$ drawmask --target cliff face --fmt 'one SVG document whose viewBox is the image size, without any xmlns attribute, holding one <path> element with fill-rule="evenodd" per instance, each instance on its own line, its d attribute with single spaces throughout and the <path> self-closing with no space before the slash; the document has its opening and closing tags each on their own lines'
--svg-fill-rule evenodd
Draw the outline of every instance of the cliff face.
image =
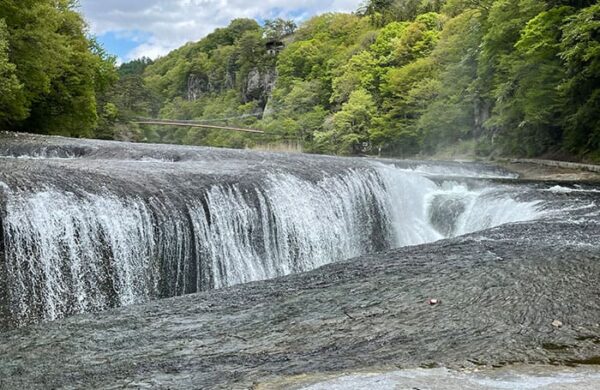
<svg viewBox="0 0 600 390">
<path fill-rule="evenodd" d="M 268 68 L 260 71 L 258 68 L 253 68 L 247 75 L 242 94 L 242 98 L 245 103 L 252 101 L 257 101 L 263 110 L 267 103 L 275 86 L 277 75 L 275 68 Z"/>
<path fill-rule="evenodd" d="M 269 46 L 269 40 L 265 36 L 265 30 L 252 20 L 239 19 L 233 21 L 228 27 L 217 30 L 200 41 L 188 44 L 172 52 L 146 67 L 141 76 L 146 87 L 162 106 L 160 116 L 170 116 L 174 118 L 203 119 L 211 119 L 217 117 L 234 117 L 246 114 L 261 113 L 268 101 L 276 81 L 276 62 L 283 45 L 275 50 Z"/>
<path fill-rule="evenodd" d="M 203 96 L 206 92 L 210 91 L 210 84 L 208 80 L 200 75 L 195 74 L 191 74 L 188 76 L 187 87 L 187 99 L 190 101 L 194 101 L 198 99 Z"/>
<path fill-rule="evenodd" d="M 192 73 L 187 77 L 187 87 L 185 94 L 188 101 L 196 101 L 204 97 L 208 97 L 212 94 L 220 94 L 237 90 L 239 79 L 239 96 L 241 103 L 257 102 L 258 107 L 263 110 L 267 103 L 275 86 L 277 79 L 276 69 L 273 67 L 260 68 L 254 67 L 245 75 L 240 76 L 234 72 L 228 71 L 225 75 L 224 81 L 221 85 L 217 80 L 202 74 Z"/>
</svg>

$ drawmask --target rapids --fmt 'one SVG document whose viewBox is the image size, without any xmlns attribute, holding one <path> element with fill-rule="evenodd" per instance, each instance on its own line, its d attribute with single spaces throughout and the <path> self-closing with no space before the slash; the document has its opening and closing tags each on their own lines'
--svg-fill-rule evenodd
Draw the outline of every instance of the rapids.
<svg viewBox="0 0 600 390">
<path fill-rule="evenodd" d="M 0 198 L 3 239 L 3 284 L 7 287 L 4 324 L 17 326 L 41 320 L 53 320 L 74 314 L 96 311 L 307 271 L 333 262 L 389 249 L 426 243 L 512 222 L 536 219 L 543 215 L 537 200 L 517 201 L 519 189 L 489 182 L 467 182 L 464 177 L 512 177 L 508 174 L 486 166 L 405 163 L 268 154 L 200 148 L 122 144 L 40 137 L 20 139 L 5 138 L 1 144 Z"/>
<path fill-rule="evenodd" d="M 403 161 L 280 154 L 161 145 L 141 145 L 0 133 L 0 329 L 0 388 L 206 388 L 281 389 L 390 386 L 468 388 L 599 388 L 600 336 L 600 192 L 597 183 L 526 181 L 500 169 L 480 164 Z"/>
</svg>

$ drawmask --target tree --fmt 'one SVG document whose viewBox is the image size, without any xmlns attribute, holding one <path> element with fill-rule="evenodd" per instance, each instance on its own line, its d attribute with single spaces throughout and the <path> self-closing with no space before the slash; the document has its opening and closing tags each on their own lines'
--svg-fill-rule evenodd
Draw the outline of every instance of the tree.
<svg viewBox="0 0 600 390">
<path fill-rule="evenodd" d="M 600 44 L 598 40 L 600 33 L 600 3 L 584 9 L 567 19 L 567 23 L 562 28 L 563 33 L 560 56 L 566 64 L 566 77 L 560 88 L 566 99 L 566 113 L 564 121 L 567 148 L 574 152 L 581 154 L 589 154 L 592 159 L 600 160 Z"/>
<path fill-rule="evenodd" d="M 86 37 L 84 21 L 74 9 L 74 2 L 70 0 L 5 0 L 0 3 L 0 18 L 6 22 L 9 62 L 16 67 L 13 72 L 22 87 L 14 91 L 13 103 L 19 102 L 20 107 L 4 113 L 4 123 L 15 129 L 76 136 L 91 136 L 97 120 L 96 95 L 110 83 L 114 65 L 110 58 L 101 56 L 95 49 L 95 45 Z"/>
<path fill-rule="evenodd" d="M 270 40 L 280 40 L 291 35 L 296 31 L 297 27 L 296 23 L 291 20 L 287 20 L 280 18 L 275 19 L 269 19 L 265 20 L 263 30 L 264 37 Z"/>
<path fill-rule="evenodd" d="M 353 91 L 360 89 L 364 89 L 368 91 L 375 92 L 377 86 L 379 75 L 377 64 L 375 59 L 370 51 L 363 51 L 358 54 L 354 55 L 347 64 L 342 67 L 342 74 L 332 80 L 333 93 L 331 97 L 331 102 L 339 105 L 347 101 Z"/>
<path fill-rule="evenodd" d="M 382 107 L 385 112 L 384 121 L 380 123 L 380 127 L 388 128 L 388 130 L 380 130 L 378 136 L 380 147 L 385 150 L 396 150 L 404 155 L 418 152 L 422 138 L 417 125 L 419 119 L 429 104 L 439 93 L 440 85 L 437 79 L 438 67 L 432 57 L 423 57 L 400 68 L 393 68 L 388 74 L 384 87 L 387 97 Z"/>
<path fill-rule="evenodd" d="M 438 12 L 443 4 L 443 0 L 369 0 L 358 9 L 359 14 L 369 17 L 374 25 L 381 27 L 392 21 L 406 21 L 413 20 L 418 14 L 429 12 Z"/>
<path fill-rule="evenodd" d="M 278 72 L 282 83 L 290 83 L 295 79 L 302 79 L 306 80 L 324 77 L 327 71 L 327 61 L 331 57 L 327 54 L 334 50 L 333 46 L 328 46 L 326 42 L 319 41 L 315 39 L 295 42 L 288 46 L 287 50 L 280 54 L 277 66 Z"/>
<path fill-rule="evenodd" d="M 439 148 L 479 135 L 481 120 L 480 96 L 476 87 L 479 47 L 482 39 L 484 18 L 482 12 L 478 10 L 467 10 L 446 23 L 437 45 L 431 55 L 441 71 L 437 77 L 439 84 L 437 94 L 424 111 L 417 124 L 419 131 L 423 133 L 423 149 L 428 152 L 434 152 Z"/>
<path fill-rule="evenodd" d="M 380 30 L 375 41 L 371 47 L 371 50 L 381 66 L 387 66 L 392 64 L 394 60 L 393 54 L 400 38 L 404 33 L 409 23 L 405 22 L 391 22 Z"/>
<path fill-rule="evenodd" d="M 124 77 L 122 76 L 137 75 L 142 75 L 148 66 L 153 64 L 154 62 L 153 60 L 147 57 L 142 57 L 123 64 L 119 67 L 118 72 L 119 76 Z"/>
<path fill-rule="evenodd" d="M 403 65 L 415 60 L 415 59 L 423 57 L 431 53 L 437 42 L 443 25 L 443 16 L 433 13 L 426 13 L 416 18 L 415 21 L 408 25 L 396 42 L 396 46 L 393 55 L 393 63 L 397 65 Z"/>
<path fill-rule="evenodd" d="M 363 16 L 367 16 L 371 19 L 371 23 L 376 26 L 381 27 L 390 22 L 393 18 L 393 10 L 394 0 L 369 0 L 364 4 L 362 5 L 358 12 Z"/>
<path fill-rule="evenodd" d="M 365 89 L 358 89 L 351 94 L 347 103 L 342 106 L 342 110 L 335 114 L 333 118 L 333 122 L 334 130 L 332 140 L 336 145 L 339 152 L 346 154 L 356 154 L 364 151 L 365 144 L 368 143 L 372 120 L 376 113 L 376 107 L 370 94 Z"/>
<path fill-rule="evenodd" d="M 23 120 L 27 115 L 22 92 L 23 87 L 20 83 L 16 75 L 16 66 L 9 61 L 8 50 L 8 36 L 6 22 L 0 18 L 0 126 L 7 126 L 13 121 Z"/>
<path fill-rule="evenodd" d="M 522 31 L 521 36 L 515 45 L 515 55 L 512 61 L 512 68 L 509 73 L 507 82 L 511 84 L 514 91 L 510 99 L 499 101 L 496 107 L 497 116 L 495 122 L 505 128 L 505 143 L 513 153 L 523 153 L 531 156 L 543 153 L 559 143 L 562 137 L 560 123 L 565 103 L 557 87 L 565 75 L 563 65 L 559 57 L 562 21 L 573 12 L 573 8 L 564 6 L 541 12 L 530 20 Z"/>
</svg>

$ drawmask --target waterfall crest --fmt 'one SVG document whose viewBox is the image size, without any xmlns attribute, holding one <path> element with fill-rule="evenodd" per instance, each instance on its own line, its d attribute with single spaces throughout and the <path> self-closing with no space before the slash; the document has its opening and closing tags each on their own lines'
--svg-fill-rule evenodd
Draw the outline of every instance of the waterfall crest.
<svg viewBox="0 0 600 390">
<path fill-rule="evenodd" d="M 66 316 L 195 292 L 310 270 L 329 263 L 395 247 L 425 243 L 505 223 L 536 218 L 540 215 L 536 202 L 516 202 L 508 189 L 499 185 L 472 188 L 454 179 L 439 182 L 416 170 L 369 162 L 363 166 L 342 169 L 336 173 L 325 173 L 314 179 L 283 170 L 274 170 L 252 184 L 242 182 L 214 183 L 185 192 L 117 193 L 108 187 L 92 190 L 83 186 L 60 187 L 55 180 L 41 186 L 0 184 L 4 211 L 2 221 L 5 283 L 8 294 L 9 318 L 3 321 L 17 326 L 41 320 L 52 320 Z"/>
</svg>

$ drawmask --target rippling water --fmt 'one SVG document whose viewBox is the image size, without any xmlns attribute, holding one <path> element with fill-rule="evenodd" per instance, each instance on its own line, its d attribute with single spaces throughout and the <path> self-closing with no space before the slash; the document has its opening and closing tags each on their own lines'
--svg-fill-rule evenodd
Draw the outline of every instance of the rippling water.
<svg viewBox="0 0 600 390">
<path fill-rule="evenodd" d="M 600 353 L 600 194 L 596 185 L 581 183 L 521 183 L 497 168 L 468 164 L 347 159 L 168 146 L 138 145 L 39 137 L 2 135 L 0 145 L 0 215 L 3 236 L 0 257 L 0 320 L 5 328 L 64 317 L 70 318 L 0 333 L 0 388 L 49 388 L 182 387 L 247 388 L 276 379 L 288 380 L 299 374 L 317 375 L 325 381 L 341 372 L 375 372 L 382 367 L 409 369 L 382 375 L 378 380 L 392 384 L 419 367 L 449 367 L 427 371 L 423 382 L 466 383 L 473 386 L 528 386 L 554 380 L 563 372 L 510 371 L 514 364 L 597 364 Z M 507 366 L 507 376 L 462 373 Z M 578 385 L 596 378 L 585 373 Z M 442 302 L 434 307 L 427 303 L 432 297 Z M 362 383 L 359 373 L 350 379 Z"/>
<path fill-rule="evenodd" d="M 3 219 L 5 271 L 11 323 L 21 325 L 41 319 L 52 320 L 70 315 L 228 286 L 310 270 L 329 263 L 387 249 L 430 242 L 511 222 L 534 219 L 544 215 L 537 207 L 539 202 L 514 200 L 518 189 L 489 183 L 472 188 L 454 178 L 437 183 L 428 176 L 452 172 L 474 177 L 479 167 L 400 167 L 367 161 L 327 160 L 327 167 L 317 158 L 307 156 L 290 160 L 283 156 L 271 155 L 269 166 L 250 172 L 240 163 L 232 164 L 243 178 L 229 176 L 230 171 L 207 180 L 205 171 L 221 169 L 219 164 L 209 162 L 216 151 L 208 151 L 180 164 L 141 156 L 141 160 L 122 160 L 128 153 L 117 153 L 111 158 L 94 159 L 84 156 L 59 161 L 46 148 L 29 151 L 34 158 L 3 159 L 13 168 L 2 173 L 4 213 Z M 61 175 L 61 169 L 69 169 L 69 175 Z M 77 154 L 64 149 L 68 157 Z M 47 176 L 35 175 L 44 170 Z"/>
</svg>

